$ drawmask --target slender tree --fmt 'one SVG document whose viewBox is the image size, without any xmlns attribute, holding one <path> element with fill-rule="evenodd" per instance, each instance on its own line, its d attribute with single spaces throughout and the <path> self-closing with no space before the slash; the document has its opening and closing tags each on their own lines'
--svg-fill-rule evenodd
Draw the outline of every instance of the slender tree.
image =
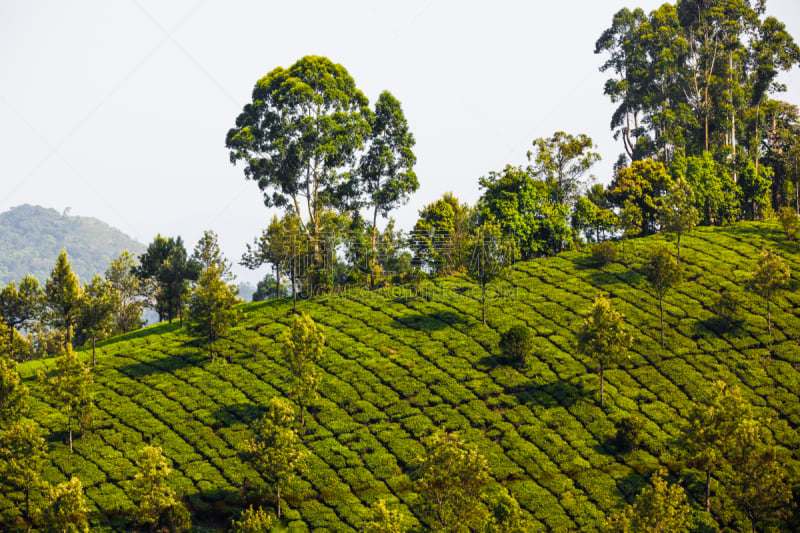
<svg viewBox="0 0 800 533">
<path fill-rule="evenodd" d="M 136 267 L 136 259 L 133 254 L 126 250 L 121 253 L 119 257 L 113 260 L 105 272 L 105 279 L 117 296 L 117 306 L 114 312 L 114 329 L 115 334 L 124 333 L 140 328 L 142 324 L 141 318 L 146 301 L 146 291 L 145 283 L 133 273 Z"/>
<path fill-rule="evenodd" d="M 528 159 L 533 160 L 536 173 L 542 179 L 551 185 L 553 194 L 553 202 L 560 204 L 572 205 L 579 195 L 581 179 L 600 158 L 599 154 L 591 151 L 595 146 L 591 138 L 582 133 L 576 136 L 559 131 L 549 138 L 540 138 L 533 141 L 534 150 L 528 153 Z"/>
<path fill-rule="evenodd" d="M 33 422 L 12 422 L 12 423 L 0 431 L 0 486 L 5 494 L 19 507 L 24 521 L 30 531 L 37 510 L 34 501 L 35 494 L 43 488 L 44 484 L 40 477 L 47 452 L 47 446 L 38 429 Z M 22 501 L 16 504 L 18 494 L 22 494 Z"/>
<path fill-rule="evenodd" d="M 38 316 L 41 306 L 42 296 L 38 281 L 35 277 L 28 275 L 20 282 L 18 290 L 13 281 L 3 288 L 0 292 L 0 315 L 10 329 L 9 337 L 13 346 L 15 330 L 23 327 Z"/>
<path fill-rule="evenodd" d="M 70 481 L 61 483 L 54 487 L 50 488 L 50 503 L 44 512 L 43 521 L 46 526 L 44 530 L 49 533 L 89 533 L 89 510 L 85 498 L 82 484 L 79 478 L 72 476 Z"/>
<path fill-rule="evenodd" d="M 666 480 L 666 471 L 662 469 L 657 472 L 651 480 L 651 484 L 645 487 L 637 497 L 634 503 L 621 512 L 613 515 L 606 520 L 604 529 L 610 533 L 659 532 L 682 533 L 690 531 L 690 508 L 685 491 L 680 485 L 668 484 Z"/>
<path fill-rule="evenodd" d="M 608 366 L 622 363 L 628 357 L 627 352 L 632 343 L 632 338 L 625 328 L 622 315 L 611 307 L 611 302 L 607 297 L 600 295 L 595 298 L 594 303 L 584 321 L 583 327 L 578 334 L 578 350 L 597 362 L 599 367 L 601 402 L 601 407 L 604 407 L 604 371 Z"/>
<path fill-rule="evenodd" d="M 319 370 L 317 366 L 322 356 L 325 340 L 321 326 L 317 325 L 310 316 L 305 313 L 293 316 L 291 328 L 286 332 L 284 338 L 283 355 L 286 360 L 290 374 L 290 383 L 292 395 L 299 405 L 301 418 L 301 427 L 305 428 L 305 408 L 308 402 L 316 397 L 321 378 Z"/>
<path fill-rule="evenodd" d="M 69 343 L 62 351 L 60 355 L 56 360 L 56 370 L 48 377 L 41 371 L 38 376 L 39 380 L 48 388 L 51 398 L 66 411 L 68 422 L 68 441 L 71 452 L 73 449 L 73 419 L 77 419 L 82 422 L 90 417 L 93 406 L 92 394 L 90 389 L 93 382 L 93 378 L 89 368 L 80 361 Z"/>
<path fill-rule="evenodd" d="M 484 525 L 489 517 L 488 511 L 482 503 L 485 489 L 490 479 L 487 461 L 474 447 L 466 445 L 458 436 L 437 431 L 426 441 L 426 455 L 419 457 L 416 472 L 416 489 L 421 497 L 421 511 L 429 526 L 438 530 L 450 532 L 459 532 L 465 529 L 474 530 Z"/>
<path fill-rule="evenodd" d="M 245 443 L 245 456 L 252 461 L 256 468 L 272 486 L 276 497 L 276 513 L 279 521 L 281 517 L 281 494 L 301 467 L 308 453 L 300 450 L 300 439 L 292 427 L 294 423 L 294 409 L 287 401 L 272 397 L 269 404 L 269 412 L 256 424 L 253 437 Z"/>
<path fill-rule="evenodd" d="M 182 505 L 176 500 L 174 490 L 168 485 L 167 478 L 172 470 L 161 448 L 157 446 L 146 446 L 140 450 L 136 464 L 138 470 L 132 482 L 130 492 L 132 500 L 137 507 L 136 518 L 140 523 L 153 529 L 167 510 L 177 505 Z"/>
<path fill-rule="evenodd" d="M 626 241 L 631 237 L 639 235 L 642 230 L 642 213 L 640 208 L 629 200 L 625 200 L 619 216 L 619 225 L 622 230 L 623 256 L 623 260 L 627 265 L 626 246 Z"/>
<path fill-rule="evenodd" d="M 18 420 L 26 405 L 28 394 L 28 388 L 21 383 L 21 379 L 16 367 L 17 365 L 0 346 L 0 430 L 13 422 Z"/>
<path fill-rule="evenodd" d="M 119 308 L 119 302 L 118 294 L 109 283 L 102 279 L 99 275 L 95 275 L 89 284 L 85 283 L 80 301 L 77 322 L 77 328 L 81 338 L 90 340 L 92 345 L 92 366 L 96 366 L 96 353 L 95 346 L 97 340 L 102 340 L 110 336 L 113 330 L 114 311 Z"/>
<path fill-rule="evenodd" d="M 764 249 L 761 253 L 759 260 L 754 266 L 753 277 L 750 281 L 749 288 L 766 299 L 767 305 L 767 316 L 768 332 L 771 336 L 771 314 L 770 305 L 774 294 L 786 286 L 790 276 L 790 267 L 776 254 L 768 249 Z"/>
<path fill-rule="evenodd" d="M 712 475 L 719 469 L 728 464 L 739 428 L 747 421 L 753 419 L 751 406 L 742 398 L 739 388 L 729 386 L 724 382 L 720 380 L 714 382 L 706 397 L 706 403 L 696 405 L 689 415 L 680 440 L 681 446 L 687 457 L 687 466 L 704 472 L 706 476 L 705 507 L 710 513 L 711 505 L 711 485 Z"/>
<path fill-rule="evenodd" d="M 156 310 L 159 314 L 160 319 L 166 318 L 171 324 L 173 319 L 178 318 L 183 326 L 183 307 L 189 293 L 189 282 L 197 279 L 200 269 L 199 264 L 189 259 L 181 237 L 173 238 L 164 238 L 159 234 L 149 246 L 146 252 L 139 257 L 140 266 L 134 268 L 134 273 L 141 279 L 145 280 L 152 279 L 157 283 L 156 300 Z"/>
<path fill-rule="evenodd" d="M 684 178 L 678 177 L 672 184 L 668 194 L 664 199 L 659 209 L 659 213 L 663 231 L 676 235 L 677 249 L 677 264 L 680 265 L 680 254 L 681 236 L 690 233 L 699 221 L 698 211 L 694 206 L 694 193 L 691 187 Z"/>
<path fill-rule="evenodd" d="M 215 361 L 214 343 L 225 336 L 238 319 L 239 314 L 235 307 L 239 300 L 236 295 L 238 289 L 234 286 L 227 283 L 217 266 L 212 264 L 202 271 L 196 288 L 192 296 L 189 312 L 189 330 L 193 333 L 199 335 L 207 341 L 209 353 L 212 363 Z"/>
<path fill-rule="evenodd" d="M 405 525 L 405 518 L 401 511 L 390 509 L 385 499 L 381 498 L 374 503 L 371 508 L 371 514 L 363 529 L 364 533 L 405 533 L 409 528 Z"/>
<path fill-rule="evenodd" d="M 65 249 L 62 249 L 50 276 L 45 285 L 44 298 L 48 311 L 48 321 L 54 327 L 61 329 L 64 333 L 64 347 L 71 343 L 73 329 L 77 320 L 82 292 L 77 275 L 73 272 Z"/>
<path fill-rule="evenodd" d="M 516 248 L 512 240 L 503 238 L 500 225 L 488 221 L 478 228 L 471 238 L 468 247 L 469 261 L 467 265 L 467 275 L 480 285 L 481 293 L 482 321 L 486 326 L 486 289 L 488 285 L 502 278 L 513 264 L 516 254 Z"/>
<path fill-rule="evenodd" d="M 659 246 L 651 252 L 649 260 L 643 265 L 646 279 L 653 289 L 659 301 L 661 340 L 662 350 L 664 347 L 664 329 L 663 306 L 663 298 L 670 289 L 680 282 L 682 276 L 680 267 L 673 259 L 669 251 L 664 246 Z"/>
</svg>

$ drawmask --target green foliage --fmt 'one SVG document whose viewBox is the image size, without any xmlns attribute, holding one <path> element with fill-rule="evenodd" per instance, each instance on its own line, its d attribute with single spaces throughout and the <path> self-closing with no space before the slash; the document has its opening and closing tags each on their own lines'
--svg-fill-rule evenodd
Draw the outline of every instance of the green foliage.
<svg viewBox="0 0 800 533">
<path fill-rule="evenodd" d="M 69 262 L 66 249 L 62 249 L 48 279 L 45 285 L 44 294 L 44 301 L 47 308 L 47 321 L 52 327 L 57 328 L 65 333 L 66 343 L 70 343 L 73 333 L 73 329 L 77 321 L 82 293 L 78 278 L 74 273 Z"/>
<path fill-rule="evenodd" d="M 689 233 L 697 224 L 699 220 L 698 212 L 694 205 L 694 192 L 691 185 L 683 177 L 679 176 L 673 182 L 666 196 L 659 207 L 659 214 L 661 226 L 664 231 L 675 235 L 677 240 L 677 261 L 680 265 L 680 245 L 682 236 Z"/>
<path fill-rule="evenodd" d="M 69 343 L 56 360 L 56 369 L 49 377 L 40 371 L 38 379 L 47 389 L 52 399 L 61 409 L 65 410 L 68 420 L 68 439 L 70 450 L 73 451 L 73 436 L 72 425 L 73 419 L 77 419 L 82 427 L 87 426 L 93 412 L 93 396 L 90 389 L 93 382 L 93 378 L 89 368 L 81 362 Z"/>
<path fill-rule="evenodd" d="M 615 425 L 616 430 L 615 441 L 617 449 L 625 453 L 629 453 L 635 450 L 639 447 L 644 427 L 644 419 L 639 416 L 635 415 L 626 416 L 618 420 Z"/>
<path fill-rule="evenodd" d="M 533 339 L 534 335 L 531 329 L 524 325 L 518 324 L 512 326 L 502 334 L 499 344 L 500 349 L 509 363 L 518 368 L 524 367 L 527 363 L 533 351 Z"/>
<path fill-rule="evenodd" d="M 232 533 L 269 533 L 273 527 L 273 518 L 265 512 L 261 507 L 255 509 L 251 506 L 241 513 L 239 520 L 233 520 L 231 529 Z"/>
<path fill-rule="evenodd" d="M 785 264 L 782 259 L 769 249 L 766 249 L 761 252 L 758 262 L 754 265 L 753 276 L 749 283 L 749 288 L 766 299 L 767 305 L 767 318 L 768 332 L 772 335 L 770 304 L 775 293 L 785 287 L 789 279 L 791 271 L 789 266 Z"/>
<path fill-rule="evenodd" d="M 364 529 L 364 533 L 405 533 L 408 529 L 404 515 L 400 511 L 390 509 L 387 504 L 385 499 L 381 498 L 374 503 L 371 509 L 371 516 Z"/>
<path fill-rule="evenodd" d="M 452 193 L 445 193 L 442 198 L 430 204 L 419 211 L 419 218 L 415 224 L 410 239 L 410 245 L 414 253 L 413 264 L 419 268 L 425 268 L 433 274 L 445 274 L 462 270 L 467 260 L 467 248 L 469 236 L 472 232 L 474 224 L 472 210 L 465 204 L 461 204 Z"/>
<path fill-rule="evenodd" d="M 592 258 L 595 264 L 604 267 L 617 260 L 617 246 L 611 241 L 604 241 L 594 245 L 591 251 Z"/>
<path fill-rule="evenodd" d="M 86 504 L 82 483 L 79 478 L 73 477 L 67 482 L 61 483 L 50 489 L 50 503 L 43 513 L 44 531 L 52 533 L 88 533 L 89 529 L 88 521 L 89 515 L 89 510 Z"/>
<path fill-rule="evenodd" d="M 640 213 L 642 230 L 646 233 L 656 232 L 658 219 L 659 198 L 663 197 L 672 185 L 671 177 L 662 163 L 650 159 L 634 161 L 629 167 L 619 169 L 609 187 L 607 195 L 612 205 L 623 208 L 629 203 L 637 208 Z"/>
<path fill-rule="evenodd" d="M 632 343 L 632 336 L 628 333 L 623 321 L 623 315 L 612 308 L 610 300 L 606 296 L 600 295 L 595 298 L 594 304 L 589 310 L 589 315 L 583 320 L 583 326 L 577 335 L 578 345 L 578 350 L 592 359 L 598 364 L 601 383 L 601 407 L 604 407 L 604 371 L 607 367 L 620 364 L 628 358 L 627 352 Z"/>
<path fill-rule="evenodd" d="M 481 504 L 486 486 L 489 481 L 489 468 L 486 460 L 475 447 L 468 446 L 456 435 L 436 431 L 426 442 L 425 455 L 417 458 L 416 477 L 416 487 L 420 497 L 419 506 L 429 525 L 443 531 L 456 532 L 473 530 L 483 525 L 488 520 L 488 510 Z"/>
<path fill-rule="evenodd" d="M 130 487 L 130 496 L 136 507 L 135 514 L 136 520 L 144 525 L 156 525 L 164 513 L 177 504 L 174 490 L 169 486 L 167 479 L 172 469 L 169 466 L 161 448 L 157 446 L 146 446 L 140 450 L 136 465 L 137 471 Z"/>
<path fill-rule="evenodd" d="M 206 266 L 200 274 L 197 285 L 193 293 L 189 309 L 189 330 L 207 341 L 212 363 L 215 361 L 214 343 L 225 336 L 238 320 L 239 314 L 235 306 L 238 302 L 236 287 L 227 283 L 224 265 L 224 260 L 208 261 Z"/>
<path fill-rule="evenodd" d="M 189 260 L 181 237 L 173 238 L 163 238 L 159 233 L 144 253 L 139 256 L 140 265 L 134 269 L 134 273 L 142 280 L 153 280 L 156 284 L 155 296 L 156 304 L 155 308 L 161 320 L 165 318 L 171 323 L 173 319 L 180 318 L 182 323 L 182 313 L 185 301 L 189 293 L 189 281 L 196 280 L 198 276 L 200 268 L 199 264 L 193 260 Z"/>
<path fill-rule="evenodd" d="M 681 281 L 682 275 L 681 269 L 677 262 L 673 261 L 672 256 L 665 247 L 659 246 L 651 251 L 648 261 L 643 265 L 645 276 L 656 295 L 659 301 L 660 320 L 661 328 L 661 347 L 664 348 L 664 324 L 663 299 L 667 292 Z"/>
<path fill-rule="evenodd" d="M 486 221 L 476 229 L 474 236 L 470 238 L 467 248 L 469 259 L 467 266 L 467 276 L 479 283 L 481 291 L 482 321 L 486 325 L 486 289 L 488 285 L 502 278 L 517 257 L 517 252 L 513 241 L 502 237 L 500 226 L 490 221 Z"/>
<path fill-rule="evenodd" d="M 719 322 L 720 328 L 723 332 L 729 331 L 733 328 L 741 325 L 745 318 L 743 308 L 743 301 L 740 295 L 732 290 L 725 288 L 721 288 L 714 305 L 714 310 L 717 316 Z"/>
<path fill-rule="evenodd" d="M 310 316 L 304 313 L 294 315 L 291 327 L 286 333 L 283 339 L 283 354 L 290 373 L 290 380 L 292 395 L 299 404 L 301 413 L 301 426 L 305 427 L 305 407 L 309 401 L 316 398 L 321 379 L 318 365 L 322 357 L 325 340 L 321 327 L 316 324 Z"/>
<path fill-rule="evenodd" d="M 27 525 L 31 525 L 33 518 L 38 512 L 36 501 L 36 495 L 43 487 L 41 476 L 42 468 L 47 451 L 46 443 L 41 436 L 38 428 L 31 422 L 13 422 L 0 429 L 0 483 L 4 492 L 13 503 L 15 510 L 22 518 Z"/>
<path fill-rule="evenodd" d="M 89 284 L 84 284 L 78 311 L 76 343 L 81 344 L 90 340 L 92 347 L 92 366 L 96 364 L 95 351 L 95 344 L 97 340 L 103 340 L 111 335 L 113 328 L 114 311 L 119 307 L 119 301 L 118 294 L 109 283 L 102 279 L 99 275 L 95 275 Z"/>
<path fill-rule="evenodd" d="M 300 217 L 302 204 L 305 208 L 305 228 L 315 241 L 321 237 L 324 213 L 348 200 L 352 191 L 341 189 L 341 174 L 355 169 L 355 154 L 362 148 L 370 133 L 368 101 L 344 67 L 322 56 L 305 56 L 287 68 L 278 67 L 256 82 L 252 95 L 252 103 L 248 103 L 236 120 L 236 126 L 228 131 L 226 141 L 232 163 L 245 163 L 245 178 L 255 180 L 263 193 L 266 206 L 286 207 Z"/>
<path fill-rule="evenodd" d="M 68 250 L 75 273 L 82 279 L 90 279 L 94 275 L 103 271 L 113 258 L 126 249 L 139 253 L 144 250 L 144 246 L 118 230 L 94 218 L 72 216 L 38 206 L 20 205 L 0 214 L 0 287 L 14 280 L 19 281 L 28 275 L 40 280 L 46 279 L 65 242 L 69 243 Z"/>
<path fill-rule="evenodd" d="M 25 409 L 28 395 L 28 388 L 21 383 L 20 376 L 17 370 L 17 363 L 11 359 L 5 351 L 0 348 L 0 429 L 6 427 L 11 423 L 18 420 L 23 410 Z M 0 322 L 0 335 L 2 335 L 2 322 Z M 3 342 L 4 341 L 0 341 L 0 346 Z"/>
<path fill-rule="evenodd" d="M 294 410 L 288 402 L 277 398 L 271 398 L 269 405 L 269 412 L 255 425 L 253 438 L 245 442 L 246 456 L 272 487 L 276 495 L 276 513 L 279 520 L 281 516 L 281 494 L 301 467 L 307 455 L 304 451 L 300 450 L 301 441 L 297 434 L 292 428 L 294 421 Z"/>
<path fill-rule="evenodd" d="M 685 492 L 681 486 L 667 483 L 665 479 L 667 471 L 659 470 L 651 480 L 651 484 L 645 487 L 637 497 L 635 503 L 629 506 L 623 511 L 609 517 L 605 524 L 605 530 L 610 533 L 669 532 L 679 533 L 691 531 L 690 508 Z"/>
<path fill-rule="evenodd" d="M 581 179 L 600 158 L 600 154 L 589 151 L 595 147 L 591 138 L 582 133 L 576 136 L 559 131 L 549 138 L 538 138 L 533 141 L 534 150 L 528 153 L 528 160 L 533 159 L 535 172 L 542 180 L 548 184 L 552 194 L 552 201 L 557 204 L 573 205 L 578 195 Z"/>
<path fill-rule="evenodd" d="M 116 296 L 116 306 L 114 310 L 113 329 L 114 334 L 122 334 L 140 328 L 143 322 L 141 318 L 144 308 L 147 289 L 146 284 L 133 273 L 136 266 L 136 258 L 131 252 L 125 250 L 111 262 L 105 272 L 105 278 Z"/>
<path fill-rule="evenodd" d="M 792 241 L 797 240 L 800 235 L 800 219 L 795 210 L 789 207 L 779 209 L 778 216 L 786 236 L 787 240 Z"/>
<path fill-rule="evenodd" d="M 19 284 L 18 290 L 13 280 L 0 291 L 0 317 L 10 329 L 9 334 L 9 342 L 14 342 L 15 330 L 24 326 L 37 318 L 41 309 L 42 295 L 38 280 L 32 276 L 26 275 Z"/>
</svg>

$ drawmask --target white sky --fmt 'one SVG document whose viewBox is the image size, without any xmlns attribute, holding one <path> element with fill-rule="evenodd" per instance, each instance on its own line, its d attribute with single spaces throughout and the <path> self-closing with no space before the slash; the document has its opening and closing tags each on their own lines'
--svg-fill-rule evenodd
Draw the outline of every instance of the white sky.
<svg viewBox="0 0 800 533">
<path fill-rule="evenodd" d="M 613 106 L 601 92 L 606 75 L 597 70 L 603 59 L 593 54 L 594 43 L 621 7 L 640 7 L 649 12 L 663 2 L 650 0 L 470 2 L 418 1 L 393 2 L 307 2 L 104 0 L 68 2 L 60 1 L 0 0 L 0 212 L 27 202 L 104 220 L 147 245 L 157 233 L 182 236 L 190 252 L 205 228 L 217 231 L 225 255 L 236 263 L 247 245 L 272 218 L 255 183 L 245 180 L 241 166 L 230 165 L 224 136 L 250 97 L 255 81 L 277 66 L 287 67 L 306 54 L 323 55 L 344 66 L 372 104 L 384 88 L 399 98 L 416 139 L 417 171 L 421 186 L 408 205 L 394 213 L 400 227 L 410 230 L 420 208 L 449 191 L 472 204 L 479 196 L 478 177 L 509 164 L 523 164 L 532 139 L 562 131 L 591 135 L 604 159 L 593 171 L 606 184 L 621 146 L 612 139 L 608 126 Z M 796 40 L 800 41 L 800 4 L 795 0 L 768 0 L 767 13 L 783 21 Z M 780 78 L 791 90 L 778 97 L 800 105 L 800 75 L 797 68 Z M 254 281 L 264 275 L 236 268 L 240 280 Z"/>
</svg>

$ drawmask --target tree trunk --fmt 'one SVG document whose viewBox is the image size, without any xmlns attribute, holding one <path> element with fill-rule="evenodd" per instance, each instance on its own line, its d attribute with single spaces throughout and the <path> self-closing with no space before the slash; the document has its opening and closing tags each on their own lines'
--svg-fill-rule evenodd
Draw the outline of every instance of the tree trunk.
<svg viewBox="0 0 800 533">
<path fill-rule="evenodd" d="M 485 291 L 485 283 L 481 283 L 481 293 L 482 313 L 482 317 L 484 327 L 487 324 L 486 319 L 486 312 Z"/>
<path fill-rule="evenodd" d="M 280 487 L 276 487 L 276 492 L 277 507 L 276 511 L 277 519 L 280 520 L 281 518 L 281 504 Z"/>
<path fill-rule="evenodd" d="M 706 486 L 705 503 L 706 511 L 710 513 L 710 502 L 711 490 L 710 486 L 711 480 L 711 472 L 710 468 L 706 470 Z"/>
<path fill-rule="evenodd" d="M 660 319 L 661 331 L 661 346 L 663 350 L 664 348 L 664 330 L 663 307 L 663 297 L 659 296 Z"/>
<path fill-rule="evenodd" d="M 94 334 L 92 336 L 92 366 L 95 367 L 96 365 L 96 354 L 95 350 L 96 338 Z"/>
<path fill-rule="evenodd" d="M 768 296 L 767 301 L 767 311 L 768 331 L 769 335 L 771 335 L 771 322 L 770 303 L 770 299 Z"/>
<path fill-rule="evenodd" d="M 600 367 L 600 376 L 601 384 L 600 382 L 601 402 L 601 408 L 604 408 L 604 366 L 601 362 Z"/>
<path fill-rule="evenodd" d="M 680 263 L 681 256 L 680 249 L 681 251 L 680 245 L 681 237 L 681 233 L 677 233 L 677 264 L 679 267 Z"/>
<path fill-rule="evenodd" d="M 292 257 L 292 282 L 293 304 L 293 312 L 296 313 L 297 311 L 297 299 L 296 276 L 296 259 Z"/>
<path fill-rule="evenodd" d="M 68 424 L 69 442 L 70 452 L 74 451 L 73 450 L 73 444 L 72 423 L 72 408 L 70 407 L 68 411 Z"/>
</svg>

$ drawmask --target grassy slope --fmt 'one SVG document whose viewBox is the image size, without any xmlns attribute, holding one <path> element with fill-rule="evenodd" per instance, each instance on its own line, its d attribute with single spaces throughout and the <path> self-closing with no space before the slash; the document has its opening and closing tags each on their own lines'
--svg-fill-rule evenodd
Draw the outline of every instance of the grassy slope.
<svg viewBox="0 0 800 533">
<path fill-rule="evenodd" d="M 489 301 L 489 327 L 480 325 L 479 292 L 458 277 L 435 281 L 421 298 L 407 298 L 396 292 L 359 293 L 298 304 L 324 327 L 327 340 L 321 395 L 314 408 L 305 443 L 312 453 L 308 471 L 296 480 L 287 501 L 291 529 L 358 531 L 371 503 L 383 496 L 413 515 L 417 500 L 410 477 L 416 458 L 424 453 L 420 439 L 438 427 L 458 431 L 487 455 L 495 480 L 507 486 L 539 528 L 555 531 L 590 530 L 642 488 L 648 473 L 664 461 L 693 402 L 714 379 L 723 378 L 740 386 L 759 414 L 771 418 L 775 440 L 798 453 L 800 415 L 798 368 L 800 364 L 798 295 L 788 290 L 774 303 L 772 359 L 765 367 L 765 302 L 742 289 L 762 244 L 775 249 L 800 274 L 800 258 L 795 245 L 786 243 L 775 224 L 746 224 L 724 229 L 700 228 L 684 241 L 682 250 L 687 281 L 666 296 L 667 350 L 659 349 L 657 301 L 647 290 L 637 269 L 647 248 L 663 239 L 656 237 L 628 242 L 636 256 L 630 268 L 618 262 L 600 270 L 585 265 L 585 256 L 576 252 L 517 265 L 513 290 Z M 241 326 L 222 347 L 227 363 L 211 364 L 189 336 L 175 326 L 159 325 L 105 343 L 99 350 L 96 372 L 97 429 L 77 439 L 73 456 L 64 445 L 65 417 L 46 402 L 32 379 L 37 369 L 53 361 L 28 363 L 20 367 L 35 395 L 33 412 L 50 440 L 52 462 L 44 472 L 54 482 L 74 473 L 80 477 L 93 506 L 114 519 L 114 509 L 126 503 L 125 486 L 135 473 L 132 461 L 143 442 L 161 443 L 174 466 L 173 483 L 205 523 L 239 510 L 242 479 L 256 477 L 235 453 L 270 397 L 288 394 L 280 354 L 280 336 L 289 320 L 290 303 L 244 304 Z M 599 409 L 595 364 L 576 353 L 574 334 L 596 293 L 607 292 L 636 334 L 629 365 L 606 372 L 607 411 Z M 524 372 L 496 364 L 498 333 L 514 323 L 526 323 L 537 331 L 535 358 Z M 749 317 L 741 332 L 722 337 L 705 328 L 717 289 L 724 284 L 742 292 Z M 609 443 L 617 417 L 634 412 L 647 419 L 642 448 L 629 455 L 617 455 Z M 688 475 L 681 479 L 697 500 L 701 499 L 701 478 Z M 259 339 L 261 354 L 252 357 L 252 339 Z"/>
</svg>

